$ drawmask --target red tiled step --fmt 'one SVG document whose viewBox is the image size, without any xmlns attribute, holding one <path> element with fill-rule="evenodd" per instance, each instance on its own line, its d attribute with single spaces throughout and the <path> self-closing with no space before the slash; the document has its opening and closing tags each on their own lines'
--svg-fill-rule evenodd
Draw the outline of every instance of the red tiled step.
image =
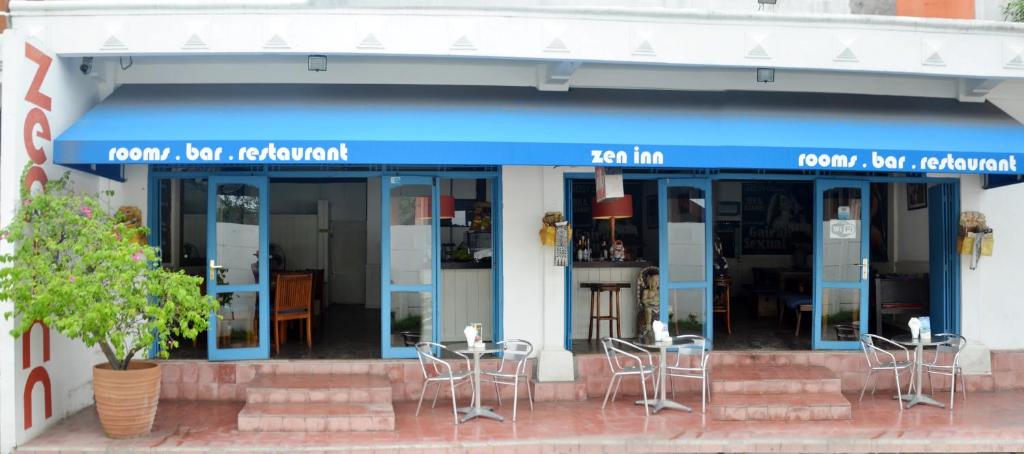
<svg viewBox="0 0 1024 454">
<path fill-rule="evenodd" d="M 840 393 L 779 394 L 724 394 L 716 395 L 712 393 L 711 411 L 713 419 L 732 421 L 814 421 L 850 419 L 852 414 L 851 403 Z"/>
<path fill-rule="evenodd" d="M 841 380 L 833 371 L 821 366 L 722 366 L 711 369 L 711 393 L 774 394 L 841 393 Z"/>
<path fill-rule="evenodd" d="M 247 385 L 246 403 L 369 403 L 390 404 L 392 400 L 392 390 L 389 379 L 384 375 L 329 374 L 288 374 L 284 375 L 260 375 Z"/>
<path fill-rule="evenodd" d="M 238 430 L 244 432 L 348 432 L 393 431 L 395 426 L 395 415 L 391 404 L 367 403 L 301 403 L 261 404 L 247 403 L 238 416 Z"/>
</svg>

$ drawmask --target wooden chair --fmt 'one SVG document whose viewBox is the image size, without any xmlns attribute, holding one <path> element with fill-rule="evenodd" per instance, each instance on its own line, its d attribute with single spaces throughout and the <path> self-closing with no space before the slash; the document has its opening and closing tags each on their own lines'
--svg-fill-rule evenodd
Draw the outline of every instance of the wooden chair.
<svg viewBox="0 0 1024 454">
<path fill-rule="evenodd" d="M 274 342 L 275 352 L 279 352 L 280 344 L 282 342 L 280 324 L 292 320 L 305 320 L 306 326 L 305 335 L 308 349 L 312 346 L 312 331 L 311 327 L 312 315 L 312 296 L 313 276 L 310 272 L 300 274 L 278 274 L 275 279 L 274 304 L 271 315 L 271 321 L 274 328 Z"/>
</svg>

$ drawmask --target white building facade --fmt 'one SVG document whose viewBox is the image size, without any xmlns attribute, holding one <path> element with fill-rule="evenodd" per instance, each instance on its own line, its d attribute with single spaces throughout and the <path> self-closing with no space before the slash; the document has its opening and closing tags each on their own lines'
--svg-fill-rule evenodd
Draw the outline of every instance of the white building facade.
<svg viewBox="0 0 1024 454">
<path fill-rule="evenodd" d="M 343 143 L 352 160 L 328 167 L 312 158 L 296 165 L 259 162 L 243 174 L 273 178 L 308 171 L 368 178 L 367 207 L 372 207 L 390 194 L 380 187 L 407 177 L 458 178 L 476 171 L 486 182 L 495 224 L 493 303 L 494 338 L 524 338 L 536 345 L 538 381 L 574 381 L 572 341 L 574 282 L 537 235 L 545 212 L 570 213 L 569 179 L 593 179 L 594 166 L 626 168 L 627 178 L 649 178 L 661 185 L 654 200 L 663 215 L 675 180 L 697 179 L 710 186 L 716 175 L 795 175 L 803 181 L 850 181 L 891 184 L 887 271 L 928 271 L 927 244 L 913 233 L 930 225 L 925 211 L 899 211 L 909 184 L 949 185 L 957 211 L 980 211 L 995 231 L 995 250 L 973 269 L 965 255 L 948 272 L 949 325 L 972 341 L 971 372 L 990 375 L 989 353 L 1024 349 L 1015 327 L 1024 316 L 1016 280 L 1024 270 L 1015 253 L 1024 251 L 1024 239 L 1012 233 L 1024 220 L 1024 184 L 996 185 L 989 174 L 1012 180 L 1024 172 L 1009 164 L 1024 154 L 1019 122 L 1024 121 L 1024 25 L 1001 22 L 998 2 L 976 2 L 976 19 L 914 18 L 852 8 L 848 1 L 780 0 L 776 6 L 750 1 L 508 2 L 458 2 L 206 1 L 166 0 L 145 5 L 130 1 L 11 1 L 10 28 L 3 33 L 2 152 L 0 156 L 0 222 L 9 223 L 22 185 L 37 185 L 64 172 L 73 163 L 76 189 L 116 191 L 114 203 L 139 207 L 146 219 L 154 219 L 156 183 L 174 171 L 237 175 L 227 160 L 198 158 L 186 165 L 131 156 L 151 132 L 157 148 L 176 147 L 189 140 L 232 141 L 244 125 L 214 124 L 181 133 L 173 131 L 192 112 L 203 113 L 203 98 L 231 104 L 223 112 L 243 112 L 247 102 L 260 107 L 260 91 L 281 95 L 264 106 L 301 106 L 309 92 L 328 101 L 355 99 L 337 118 L 358 118 L 365 138 L 297 126 L 288 133 L 308 132 L 310 141 Z M 6 452 L 92 402 L 91 368 L 103 355 L 38 327 L 24 339 L 0 337 L 0 452 Z M 756 147 L 760 140 L 798 155 L 832 155 L 841 149 L 869 160 L 874 149 L 894 155 L 902 143 L 915 166 L 936 156 L 936 167 L 876 166 L 842 170 L 831 163 L 810 170 L 791 163 L 772 169 L 770 151 L 715 161 L 716 153 L 684 151 L 714 145 L 671 136 L 672 126 L 657 117 L 676 108 L 697 118 L 705 111 L 690 103 L 730 107 L 712 112 L 719 125 L 755 119 L 757 128 L 716 131 L 731 138 L 723 145 Z M 772 131 L 778 119 L 818 117 L 838 125 L 863 123 L 863 143 L 826 142 L 830 134 L 808 126 Z M 370 109 L 378 95 L 396 109 L 421 108 L 438 115 L 430 134 L 418 138 L 413 122 L 389 124 L 391 112 Z M 364 289 L 394 309 L 402 299 L 379 295 L 403 291 L 379 276 L 387 262 L 369 260 Z M 665 306 L 674 290 L 698 289 L 710 305 L 711 273 L 707 265 L 698 285 L 678 280 L 661 295 Z M 623 122 L 615 132 L 587 130 L 590 107 Z M 975 151 L 995 160 L 990 171 L 961 169 L 951 163 Z M 943 153 L 922 133 L 950 130 L 950 166 L 940 169 Z M 147 122 L 146 114 L 175 103 L 177 92 L 186 97 L 166 123 Z M 395 142 L 444 143 L 387 157 L 389 134 Z M 378 232 L 389 209 L 368 209 L 364 231 Z M 660 152 L 665 165 L 633 161 L 632 148 Z M 125 155 L 91 153 L 119 140 L 124 144 Z M 388 233 L 362 243 L 371 257 Z M 924 127 L 901 137 L 901 118 Z M 138 116 L 121 131 L 108 122 L 119 117 Z M 772 83 L 757 81 L 757 68 L 774 70 Z M 461 146 L 463 141 L 483 144 L 478 158 Z M 326 71 L 311 71 L 312 57 L 325 57 Z M 266 112 L 278 124 L 287 125 L 290 113 Z M 91 122 L 78 122 L 96 107 L 105 108 Z M 549 144 L 516 154 L 523 142 Z M 699 129 L 680 127 L 679 134 L 698 136 Z M 375 152 L 360 157 L 360 142 Z M 67 130 L 67 147 L 55 146 Z M 710 236 L 697 240 L 709 252 Z M 13 321 L 3 320 L 0 331 L 9 331 Z M 29 161 L 28 181 L 18 181 Z M 434 300 L 444 293 L 433 281 Z M 837 131 L 846 139 L 857 131 Z"/>
</svg>

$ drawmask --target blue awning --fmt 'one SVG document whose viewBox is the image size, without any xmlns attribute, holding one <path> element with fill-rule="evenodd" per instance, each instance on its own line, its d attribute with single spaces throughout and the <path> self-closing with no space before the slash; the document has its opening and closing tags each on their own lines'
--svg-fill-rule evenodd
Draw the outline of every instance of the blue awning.
<svg viewBox="0 0 1024 454">
<path fill-rule="evenodd" d="M 735 92 L 715 93 L 576 90 L 565 93 L 540 92 L 528 88 L 284 85 L 138 85 L 121 87 L 56 139 L 54 156 L 57 164 L 240 164 L 535 165 L 802 170 L 1019 174 L 1018 159 L 1024 158 L 1024 127 L 992 105 L 960 103 L 955 100 L 868 96 Z"/>
</svg>

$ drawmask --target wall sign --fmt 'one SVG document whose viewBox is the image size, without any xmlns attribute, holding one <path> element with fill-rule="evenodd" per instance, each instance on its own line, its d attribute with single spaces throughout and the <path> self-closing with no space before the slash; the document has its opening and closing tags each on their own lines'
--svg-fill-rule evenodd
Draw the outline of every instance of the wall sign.
<svg viewBox="0 0 1024 454">
<path fill-rule="evenodd" d="M 859 221 L 851 220 L 830 220 L 827 224 L 827 231 L 828 229 L 830 239 L 847 240 L 856 240 L 858 236 Z"/>
</svg>

